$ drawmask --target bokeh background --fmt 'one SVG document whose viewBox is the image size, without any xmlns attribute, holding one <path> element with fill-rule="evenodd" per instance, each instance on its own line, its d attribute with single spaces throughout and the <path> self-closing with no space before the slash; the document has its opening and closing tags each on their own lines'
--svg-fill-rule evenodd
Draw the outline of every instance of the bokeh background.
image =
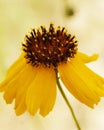
<svg viewBox="0 0 104 130">
<path fill-rule="evenodd" d="M 55 26 L 65 26 L 70 33 L 75 36 L 78 41 L 79 45 L 79 50 L 88 54 L 99 53 L 99 59 L 95 62 L 88 64 L 89 67 L 96 72 L 104 77 L 104 0 L 47 0 L 0 0 L 0 82 L 4 79 L 6 72 L 8 68 L 19 55 L 21 52 L 21 44 L 23 41 L 25 35 L 31 28 L 38 27 L 41 25 L 49 26 L 50 22 L 53 22 Z M 31 116 L 27 113 L 24 114 L 18 117 L 14 114 L 13 105 L 7 105 L 3 99 L 0 93 L 0 130 L 65 130 L 77 130 L 70 113 L 64 101 L 59 92 L 58 92 L 55 106 L 52 112 L 45 118 L 42 117 L 38 114 Z M 78 120 L 82 129 L 83 130 L 104 130 L 104 99 L 102 99 L 98 106 L 95 106 L 95 109 L 91 109 L 77 101 L 69 92 L 67 95 L 72 105 Z"/>
</svg>

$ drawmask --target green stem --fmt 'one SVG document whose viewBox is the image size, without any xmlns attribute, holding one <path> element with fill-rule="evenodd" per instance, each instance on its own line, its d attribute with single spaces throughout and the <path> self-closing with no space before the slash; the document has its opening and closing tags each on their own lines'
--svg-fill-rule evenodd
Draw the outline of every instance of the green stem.
<svg viewBox="0 0 104 130">
<path fill-rule="evenodd" d="M 81 130 L 80 126 L 77 120 L 72 107 L 69 102 L 61 86 L 58 75 L 58 72 L 55 68 L 56 77 L 56 81 L 59 89 L 67 105 L 70 110 L 75 123 L 78 130 Z"/>
</svg>

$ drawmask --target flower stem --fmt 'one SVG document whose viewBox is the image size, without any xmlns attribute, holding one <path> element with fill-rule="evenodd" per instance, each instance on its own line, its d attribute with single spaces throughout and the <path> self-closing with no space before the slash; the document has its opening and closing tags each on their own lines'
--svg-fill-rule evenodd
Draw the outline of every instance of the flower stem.
<svg viewBox="0 0 104 130">
<path fill-rule="evenodd" d="M 55 69 L 56 77 L 56 81 L 59 89 L 67 105 L 70 110 L 75 123 L 78 130 L 81 130 L 80 126 L 77 120 L 72 107 L 67 98 L 62 88 L 60 83 L 57 69 Z"/>
</svg>

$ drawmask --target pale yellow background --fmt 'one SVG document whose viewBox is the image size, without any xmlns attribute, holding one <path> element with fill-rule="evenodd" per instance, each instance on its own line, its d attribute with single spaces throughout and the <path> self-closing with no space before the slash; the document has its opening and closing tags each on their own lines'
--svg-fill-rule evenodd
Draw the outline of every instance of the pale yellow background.
<svg viewBox="0 0 104 130">
<path fill-rule="evenodd" d="M 7 69 L 18 56 L 21 52 L 21 44 L 23 41 L 25 34 L 28 32 L 30 28 L 37 27 L 41 25 L 48 26 L 51 21 L 57 26 L 58 25 L 65 26 L 69 32 L 76 36 L 79 44 L 79 50 L 88 54 L 99 53 L 100 57 L 98 61 L 88 65 L 95 71 L 100 74 L 104 77 L 104 0 L 46 0 L 0 0 L 0 82 L 4 77 Z M 2 93 L 0 96 L 0 130 L 76 130 L 76 127 L 74 123 L 71 115 L 64 101 L 59 92 L 57 94 L 57 98 L 55 106 L 50 114 L 45 118 L 41 117 L 40 115 L 36 114 L 36 116 L 30 116 L 28 112 L 23 115 L 18 117 L 14 114 L 13 105 L 6 105 L 2 97 Z M 79 102 L 71 95 L 66 90 L 66 92 L 75 112 L 79 122 L 83 130 L 104 130 L 104 100 L 103 98 L 97 107 L 96 105 L 94 110 L 87 107 Z M 66 17 L 65 13 L 65 9 L 66 5 L 74 9 L 75 12 L 73 16 Z"/>
</svg>

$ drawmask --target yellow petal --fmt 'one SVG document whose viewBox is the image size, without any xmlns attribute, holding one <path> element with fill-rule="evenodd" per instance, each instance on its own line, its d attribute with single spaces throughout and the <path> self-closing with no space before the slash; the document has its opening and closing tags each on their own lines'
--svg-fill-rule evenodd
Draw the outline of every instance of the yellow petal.
<svg viewBox="0 0 104 130">
<path fill-rule="evenodd" d="M 25 68 L 21 75 L 19 75 L 19 78 L 17 82 L 18 88 L 16 92 L 15 99 L 15 106 L 16 114 L 19 115 L 23 113 L 26 109 L 26 93 L 28 88 L 31 83 L 31 81 L 32 83 L 36 75 L 37 71 L 38 70 L 34 67 L 32 67 L 32 66 L 27 64 L 25 67 Z"/>
<path fill-rule="evenodd" d="M 6 89 L 9 82 L 10 84 L 10 81 L 14 80 L 16 77 L 20 72 L 21 70 L 22 72 L 22 70 L 26 64 L 26 61 L 25 63 L 24 58 L 22 54 L 13 64 L 14 65 L 10 65 L 12 66 L 8 69 L 6 76 L 6 79 L 1 83 L 0 84 L 0 91 L 4 91 L 5 87 Z"/>
<path fill-rule="evenodd" d="M 50 70 L 49 74 L 50 72 L 50 76 L 48 77 L 49 73 L 47 76 L 48 78 L 46 82 L 46 83 L 43 85 L 47 87 L 44 88 L 44 93 L 42 102 L 40 108 L 40 113 L 42 116 L 46 116 L 52 109 L 54 105 L 56 97 L 56 78 L 54 73 L 53 70 Z"/>
<path fill-rule="evenodd" d="M 70 92 L 81 102 L 85 104 L 90 107 L 92 107 L 99 102 L 100 98 L 100 97 L 104 96 L 104 79 L 92 71 L 87 67 L 86 67 L 82 61 L 82 60 L 79 55 L 76 55 L 76 57 L 72 59 L 65 64 L 61 64 L 59 67 L 59 72 L 62 80 L 65 85 Z"/>
<path fill-rule="evenodd" d="M 4 99 L 5 99 L 7 103 L 12 103 L 12 102 L 15 97 L 17 89 L 19 89 L 20 84 L 18 83 L 21 81 L 20 77 L 21 79 L 21 75 L 23 75 L 23 74 L 26 70 L 26 62 L 24 62 L 24 58 L 22 54 L 17 60 L 18 61 L 14 61 L 16 62 L 12 65 L 11 66 L 8 70 L 7 73 L 6 78 L 0 85 L 0 91 L 4 91 Z M 23 83 L 23 80 L 22 81 Z"/>
<path fill-rule="evenodd" d="M 98 59 L 98 54 L 94 54 L 91 56 L 89 56 L 81 52 L 77 52 L 79 53 L 77 54 L 84 63 L 86 63 L 94 61 Z"/>
<path fill-rule="evenodd" d="M 25 80 L 29 77 L 25 77 L 28 76 L 30 74 L 29 71 L 29 67 L 32 67 L 28 65 L 26 65 L 22 68 L 21 68 L 17 75 L 14 75 L 14 77 L 10 77 L 12 78 L 7 82 L 8 81 L 3 81 L 6 82 L 5 86 L 2 87 L 6 88 L 2 91 L 4 91 L 4 99 L 5 99 L 7 103 L 11 103 L 15 97 L 17 93 L 18 90 L 19 92 L 19 88 L 20 90 L 22 85 L 23 87 L 23 84 L 27 81 Z M 9 78 L 9 75 L 8 76 Z"/>
<path fill-rule="evenodd" d="M 26 99 L 26 103 L 28 111 L 33 115 L 36 113 L 39 108 L 40 108 L 40 114 L 43 116 L 47 115 L 51 110 L 52 109 L 55 102 L 56 94 L 56 87 L 55 74 L 53 69 L 52 68 L 48 68 L 38 67 L 37 66 L 38 72 L 34 80 L 31 84 L 29 88 L 28 89 Z"/>
<path fill-rule="evenodd" d="M 11 103 L 15 97 L 16 93 L 16 89 L 17 90 L 19 86 L 18 87 L 18 82 L 20 78 L 20 76 L 22 73 L 24 69 L 25 68 L 21 68 L 21 69 L 18 73 L 17 75 L 13 75 L 15 76 L 10 78 L 12 79 L 7 82 L 6 78 L 3 83 L 4 83 L 4 84 L 0 86 L 2 90 L 3 92 L 4 90 L 4 99 L 5 99 L 7 103 Z M 25 66 L 24 65 L 24 67 L 25 67 Z"/>
</svg>

